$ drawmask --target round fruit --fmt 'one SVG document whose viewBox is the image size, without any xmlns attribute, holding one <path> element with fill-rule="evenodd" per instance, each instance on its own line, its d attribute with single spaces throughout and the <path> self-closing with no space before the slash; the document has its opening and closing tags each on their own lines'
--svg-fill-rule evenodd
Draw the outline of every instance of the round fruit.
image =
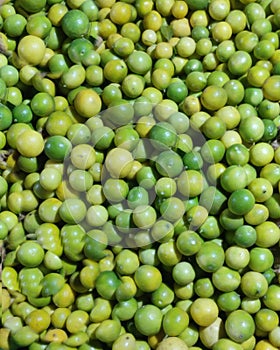
<svg viewBox="0 0 280 350">
<path fill-rule="evenodd" d="M 42 152 L 44 148 L 44 140 L 42 136 L 39 132 L 32 130 L 27 130 L 22 132 L 19 136 L 16 141 L 16 145 L 17 149 L 23 156 L 28 157 L 35 157 L 42 153 Z"/>
<path fill-rule="evenodd" d="M 33 35 L 27 35 L 22 38 L 18 44 L 17 48 L 19 57 L 26 62 L 26 64 L 32 65 L 36 66 L 36 65 L 40 64 L 44 57 L 46 48 L 44 41 L 40 38 Z"/>
<path fill-rule="evenodd" d="M 59 350 L 90 350 L 94 349 L 133 350 L 203 350 L 272 350 L 280 348 L 280 293 L 278 263 L 280 235 L 280 154 L 279 139 L 280 117 L 280 52 L 279 48 L 280 0 L 0 0 L 0 238 L 3 267 L 0 342 L 0 349 Z"/>
<path fill-rule="evenodd" d="M 169 337 L 161 341 L 157 347 L 157 350 L 188 350 L 188 348 L 184 341 L 177 337 Z"/>
<path fill-rule="evenodd" d="M 72 9 L 74 10 L 69 10 L 63 17 L 61 23 L 62 28 L 65 34 L 71 39 L 80 37 L 86 34 L 89 28 L 89 20 L 86 14 L 80 10 L 76 9 Z"/>
<path fill-rule="evenodd" d="M 228 316 L 225 323 L 225 328 L 226 332 L 229 337 L 229 338 L 238 343 L 241 343 L 249 339 L 254 333 L 255 329 L 255 325 L 254 320 L 250 314 L 245 311 L 241 310 L 236 310 L 232 312 L 231 312 Z"/>
</svg>

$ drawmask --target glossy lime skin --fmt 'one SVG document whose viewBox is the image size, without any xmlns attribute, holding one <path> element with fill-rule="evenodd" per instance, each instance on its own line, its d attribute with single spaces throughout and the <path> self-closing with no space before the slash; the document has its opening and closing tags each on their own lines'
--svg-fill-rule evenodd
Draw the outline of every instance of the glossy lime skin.
<svg viewBox="0 0 280 350">
<path fill-rule="evenodd" d="M 134 317 L 135 326 L 140 333 L 147 336 L 157 334 L 161 327 L 162 319 L 162 315 L 160 309 L 153 305 L 146 304 L 142 308 L 138 309 Z"/>
<path fill-rule="evenodd" d="M 63 17 L 61 22 L 62 28 L 65 34 L 71 38 L 76 38 L 80 37 L 86 33 L 88 29 L 89 22 L 88 18 L 85 13 L 79 10 L 75 9 L 68 11 Z"/>
<path fill-rule="evenodd" d="M 44 150 L 46 154 L 49 158 L 54 160 L 61 161 L 65 159 L 69 154 L 71 150 L 72 146 L 69 140 L 62 136 L 51 136 L 47 141 L 45 144 Z"/>
<path fill-rule="evenodd" d="M 89 350 L 111 348 L 115 350 L 181 349 L 200 350 L 204 348 L 245 350 L 278 348 L 280 293 L 275 265 L 280 237 L 278 222 L 280 218 L 280 155 L 277 138 L 280 121 L 280 63 L 279 44 L 280 6 L 278 0 L 122 0 L 22 0 L 13 1 L 5 0 L 0 9 L 0 237 L 4 249 L 2 301 L 3 327 L 0 331 L 0 349 Z"/>
</svg>

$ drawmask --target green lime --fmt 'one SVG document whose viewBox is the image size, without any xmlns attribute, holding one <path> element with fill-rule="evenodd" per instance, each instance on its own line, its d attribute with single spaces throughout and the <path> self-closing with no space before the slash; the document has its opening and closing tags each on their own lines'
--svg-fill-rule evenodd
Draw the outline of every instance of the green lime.
<svg viewBox="0 0 280 350">
<path fill-rule="evenodd" d="M 209 3 L 209 0 L 186 0 L 187 5 L 191 8 L 189 9 L 196 10 L 205 10 L 207 7 Z"/>
<path fill-rule="evenodd" d="M 65 34 L 71 39 L 78 38 L 86 34 L 89 28 L 89 20 L 86 14 L 80 10 L 76 9 L 72 9 L 67 12 L 63 17 L 61 23 L 62 29 Z"/>
</svg>

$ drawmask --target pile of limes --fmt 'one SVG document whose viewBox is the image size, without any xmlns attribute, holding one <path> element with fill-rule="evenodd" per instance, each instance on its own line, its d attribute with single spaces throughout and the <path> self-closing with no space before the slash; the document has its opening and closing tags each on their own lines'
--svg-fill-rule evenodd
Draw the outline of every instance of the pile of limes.
<svg viewBox="0 0 280 350">
<path fill-rule="evenodd" d="M 1 309 L 0 348 L 4 350 L 24 349 L 33 350 L 151 350 L 275 350 L 280 348 L 280 261 L 280 154 L 279 139 L 280 117 L 280 0 L 0 0 L 0 202 L 1 286 L 2 290 Z"/>
</svg>

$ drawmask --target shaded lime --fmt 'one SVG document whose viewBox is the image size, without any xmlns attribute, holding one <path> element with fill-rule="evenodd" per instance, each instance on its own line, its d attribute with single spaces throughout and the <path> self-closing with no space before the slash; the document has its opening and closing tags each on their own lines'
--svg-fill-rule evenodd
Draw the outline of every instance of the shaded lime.
<svg viewBox="0 0 280 350">
<path fill-rule="evenodd" d="M 207 8 L 209 1 L 210 0 L 188 0 L 186 1 L 189 7 L 193 10 L 205 10 Z"/>
</svg>

